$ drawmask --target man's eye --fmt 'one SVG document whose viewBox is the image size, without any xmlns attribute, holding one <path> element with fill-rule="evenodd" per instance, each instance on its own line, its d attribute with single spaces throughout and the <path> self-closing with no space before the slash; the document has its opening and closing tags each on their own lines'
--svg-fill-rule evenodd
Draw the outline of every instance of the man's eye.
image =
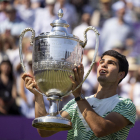
<svg viewBox="0 0 140 140">
<path fill-rule="evenodd" d="M 111 64 L 115 65 L 115 63 L 113 62 L 109 62 L 109 64 Z"/>
<path fill-rule="evenodd" d="M 102 61 L 98 62 L 101 64 L 104 62 Z"/>
</svg>

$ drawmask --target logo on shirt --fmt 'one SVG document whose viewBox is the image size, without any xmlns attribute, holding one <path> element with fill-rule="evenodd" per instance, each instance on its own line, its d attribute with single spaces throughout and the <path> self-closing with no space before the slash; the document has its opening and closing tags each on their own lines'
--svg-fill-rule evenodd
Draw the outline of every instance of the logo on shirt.
<svg viewBox="0 0 140 140">
<path fill-rule="evenodd" d="M 96 109 L 96 107 L 92 105 L 91 107 L 94 109 L 95 107 Z"/>
</svg>

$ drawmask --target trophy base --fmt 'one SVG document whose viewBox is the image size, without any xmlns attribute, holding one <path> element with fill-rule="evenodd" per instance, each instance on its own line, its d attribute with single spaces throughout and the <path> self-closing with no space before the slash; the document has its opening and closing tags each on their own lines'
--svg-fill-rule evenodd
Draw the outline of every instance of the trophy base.
<svg viewBox="0 0 140 140">
<path fill-rule="evenodd" d="M 32 121 L 32 126 L 39 129 L 54 131 L 61 131 L 68 130 L 72 129 L 72 124 L 68 119 L 60 117 L 54 116 L 45 116 L 37 118 Z"/>
</svg>

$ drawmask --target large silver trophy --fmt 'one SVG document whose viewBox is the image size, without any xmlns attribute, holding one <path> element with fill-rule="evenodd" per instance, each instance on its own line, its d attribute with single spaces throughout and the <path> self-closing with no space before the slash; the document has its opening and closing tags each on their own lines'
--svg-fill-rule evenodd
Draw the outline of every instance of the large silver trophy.
<svg viewBox="0 0 140 140">
<path fill-rule="evenodd" d="M 47 97 L 50 102 L 49 115 L 33 119 L 32 126 L 40 129 L 57 131 L 70 130 L 72 127 L 72 123 L 67 119 L 62 117 L 59 113 L 59 102 L 63 97 L 68 95 L 72 93 L 71 88 L 72 90 L 72 83 L 69 77 L 70 75 L 74 76 L 73 70 L 75 66 L 77 66 L 81 63 L 83 54 L 83 49 L 85 46 L 87 42 L 87 36 L 86 34 L 88 30 L 92 30 L 95 32 L 96 38 L 95 54 L 94 54 L 92 63 L 91 64 L 89 70 L 86 75 L 82 82 L 75 90 L 80 87 L 85 80 L 89 74 L 92 68 L 96 58 L 96 56 L 98 49 L 99 43 L 98 32 L 94 27 L 90 26 L 85 30 L 84 35 L 85 40 L 81 41 L 79 38 L 74 35 L 68 33 L 67 31 L 67 27 L 70 27 L 69 26 L 66 21 L 62 19 L 63 15 L 63 11 L 61 8 L 58 13 L 58 15 L 59 19 L 56 20 L 51 23 L 52 28 L 51 32 L 45 32 L 40 34 L 39 36 L 35 37 L 35 32 L 32 28 L 27 28 L 22 32 L 20 36 L 19 44 L 20 60 L 23 69 L 25 73 L 26 71 L 25 67 L 23 63 L 22 46 L 22 40 L 24 36 L 24 34 L 28 31 L 32 31 L 31 44 L 33 46 L 32 65 L 33 72 L 34 74 L 35 80 L 41 92 L 37 91 L 41 94 Z"/>
</svg>

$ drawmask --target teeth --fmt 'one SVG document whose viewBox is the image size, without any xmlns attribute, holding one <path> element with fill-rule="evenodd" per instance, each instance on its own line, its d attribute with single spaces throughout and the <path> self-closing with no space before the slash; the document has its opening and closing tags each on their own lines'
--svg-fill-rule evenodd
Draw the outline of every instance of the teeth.
<svg viewBox="0 0 140 140">
<path fill-rule="evenodd" d="M 102 73 L 103 73 L 107 72 L 104 70 L 99 71 Z"/>
</svg>

